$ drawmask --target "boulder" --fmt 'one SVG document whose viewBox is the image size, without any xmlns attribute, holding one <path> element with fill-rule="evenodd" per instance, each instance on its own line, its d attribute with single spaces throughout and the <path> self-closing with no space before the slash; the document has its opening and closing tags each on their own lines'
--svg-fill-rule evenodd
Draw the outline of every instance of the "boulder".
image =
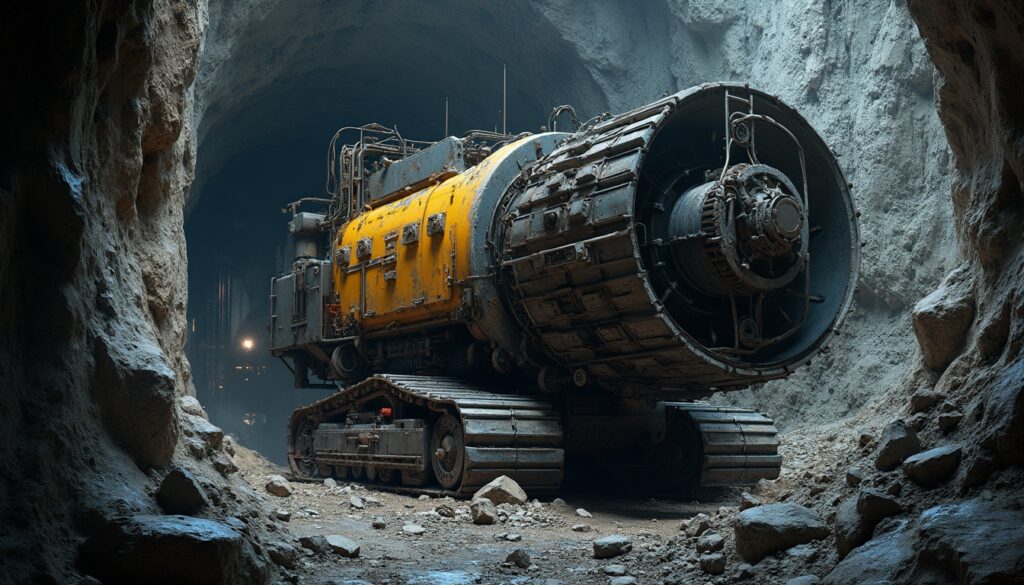
<svg viewBox="0 0 1024 585">
<path fill-rule="evenodd" d="M 198 585 L 220 585 L 231 582 L 264 583 L 268 573 L 266 565 L 256 560 L 255 552 L 241 534 L 223 523 L 212 520 L 178 515 L 139 515 L 120 518 L 102 526 L 82 544 L 80 559 L 84 571 L 105 583 L 186 583 Z"/>
<path fill-rule="evenodd" d="M 935 486 L 943 482 L 953 475 L 960 463 L 962 450 L 959 446 L 943 446 L 913 455 L 904 461 L 902 469 L 904 473 L 910 480 L 919 485 L 925 487 Z"/>
<path fill-rule="evenodd" d="M 898 467 L 903 460 L 919 451 L 920 445 L 916 433 L 901 420 L 895 420 L 887 426 L 879 443 L 875 461 L 876 468 L 883 471 L 890 471 Z"/>
<path fill-rule="evenodd" d="M 360 554 L 361 550 L 359 544 L 353 540 L 344 536 L 338 535 L 326 535 L 325 539 L 331 551 L 341 556 L 348 558 L 357 558 Z"/>
<path fill-rule="evenodd" d="M 818 577 L 813 575 L 805 575 L 803 576 L 797 577 L 790 579 L 785 582 L 785 585 L 817 585 L 821 582 Z"/>
<path fill-rule="evenodd" d="M 503 475 L 496 478 L 478 490 L 473 496 L 472 500 L 483 499 L 487 499 L 491 501 L 495 504 L 502 504 L 504 503 L 521 505 L 527 503 L 527 495 L 517 482 L 508 477 Z"/>
<path fill-rule="evenodd" d="M 593 555 L 595 559 L 601 559 L 617 557 L 626 554 L 632 550 L 632 542 L 623 535 L 613 534 L 593 541 Z"/>
<path fill-rule="evenodd" d="M 287 497 L 292 494 L 293 488 L 286 478 L 280 475 L 269 475 L 264 489 L 271 494 L 280 497 Z"/>
<path fill-rule="evenodd" d="M 875 528 L 883 519 L 903 513 L 902 507 L 895 498 L 890 495 L 874 489 L 866 488 L 860 492 L 856 498 L 850 498 L 841 503 L 837 510 L 835 531 L 837 550 L 840 558 L 845 557 L 850 551 L 866 542 L 870 539 Z"/>
<path fill-rule="evenodd" d="M 944 370 L 962 351 L 975 316 L 975 302 L 969 270 L 965 268 L 961 268 L 951 273 L 938 289 L 916 303 L 912 311 L 912 321 L 914 332 L 921 347 L 925 365 L 929 368 L 938 371 Z"/>
<path fill-rule="evenodd" d="M 497 511 L 494 503 L 487 499 L 479 499 L 470 503 L 470 510 L 473 523 L 477 525 L 490 525 L 494 524 L 498 517 Z"/>
<path fill-rule="evenodd" d="M 898 580 L 896 576 L 913 564 L 915 554 L 913 536 L 913 531 L 907 519 L 900 520 L 887 520 L 878 526 L 875 538 L 858 547 L 838 563 L 829 574 L 822 579 L 823 585 L 860 585 L 905 584 L 909 585 L 910 581 Z"/>
<path fill-rule="evenodd" d="M 373 518 L 371 524 L 374 529 L 379 530 L 385 529 L 387 525 L 383 517 L 378 516 Z"/>
<path fill-rule="evenodd" d="M 288 569 L 296 569 L 298 565 L 299 555 L 297 550 L 290 544 L 278 541 L 269 543 L 266 546 L 267 554 L 275 564 Z"/>
<path fill-rule="evenodd" d="M 525 569 L 531 566 L 532 560 L 528 552 L 522 549 L 517 549 L 506 556 L 506 561 L 522 569 Z"/>
<path fill-rule="evenodd" d="M 721 551 L 724 547 L 725 541 L 723 537 L 716 533 L 707 532 L 699 538 L 696 545 L 696 549 L 698 553 L 713 552 Z"/>
<path fill-rule="evenodd" d="M 556 498 L 552 500 L 550 505 L 552 509 L 559 511 L 565 511 L 568 507 L 566 501 L 561 498 Z"/>
<path fill-rule="evenodd" d="M 316 554 L 323 554 L 331 551 L 330 545 L 324 536 L 318 535 L 299 537 L 299 544 L 304 548 Z"/>
<path fill-rule="evenodd" d="M 323 479 L 323 483 L 324 487 L 329 488 L 333 488 L 337 487 L 337 483 L 335 479 L 330 477 Z"/>
<path fill-rule="evenodd" d="M 735 576 L 736 580 L 744 580 L 752 578 L 755 574 L 755 570 L 753 566 L 748 563 L 742 563 L 737 566 Z"/>
<path fill-rule="evenodd" d="M 707 554 L 702 554 L 698 559 L 698 565 L 703 572 L 713 575 L 719 575 L 725 572 L 726 564 L 724 555 L 720 553 L 709 553 Z"/>
<path fill-rule="evenodd" d="M 761 506 L 742 511 L 738 514 L 734 526 L 737 552 L 746 561 L 756 563 L 768 554 L 829 536 L 829 531 L 815 512 L 805 507 L 792 503 L 780 503 Z"/>
<path fill-rule="evenodd" d="M 629 576 L 619 576 L 613 578 L 609 580 L 609 585 L 637 585 L 637 581 L 635 577 Z"/>
<path fill-rule="evenodd" d="M 166 513 L 171 514 L 193 515 L 209 505 L 208 497 L 193 475 L 187 470 L 177 466 L 167 474 L 162 481 L 156 495 L 157 502 Z"/>
<path fill-rule="evenodd" d="M 918 525 L 918 574 L 942 572 L 952 581 L 970 584 L 1024 583 L 1024 511 L 1011 509 L 997 502 L 976 499 L 938 506 L 925 510 L 920 516 Z"/>
</svg>

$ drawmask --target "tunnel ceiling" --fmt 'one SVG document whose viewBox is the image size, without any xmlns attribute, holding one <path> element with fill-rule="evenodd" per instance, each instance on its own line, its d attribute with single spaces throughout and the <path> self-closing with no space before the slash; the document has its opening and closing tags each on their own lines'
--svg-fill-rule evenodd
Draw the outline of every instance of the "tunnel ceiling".
<svg viewBox="0 0 1024 585">
<path fill-rule="evenodd" d="M 198 148 L 197 173 L 187 212 L 190 219 L 208 193 L 207 184 L 234 156 L 288 142 L 319 162 L 319 174 L 295 176 L 295 192 L 281 195 L 285 199 L 319 187 L 323 179 L 323 152 L 336 127 L 373 121 L 396 126 L 410 138 L 440 139 L 443 129 L 443 100 L 449 97 L 451 134 L 474 128 L 493 129 L 501 123 L 501 66 L 508 65 L 508 124 L 510 131 L 537 130 L 553 106 L 570 102 L 586 116 L 607 110 L 607 101 L 571 45 L 526 3 L 505 4 L 464 1 L 428 3 L 328 2 L 276 3 L 244 15 L 226 13 L 239 7 L 212 6 L 210 31 L 197 85 Z"/>
</svg>

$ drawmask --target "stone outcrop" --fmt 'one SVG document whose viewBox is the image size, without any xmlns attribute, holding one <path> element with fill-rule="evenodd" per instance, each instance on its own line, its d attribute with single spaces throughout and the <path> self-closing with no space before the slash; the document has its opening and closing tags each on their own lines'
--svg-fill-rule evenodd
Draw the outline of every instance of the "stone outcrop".
<svg viewBox="0 0 1024 585">
<path fill-rule="evenodd" d="M 805 507 L 790 503 L 781 503 L 756 507 L 740 512 L 735 521 L 735 532 L 736 550 L 745 561 L 755 563 L 771 553 L 827 537 L 830 532 L 815 512 Z"/>
</svg>

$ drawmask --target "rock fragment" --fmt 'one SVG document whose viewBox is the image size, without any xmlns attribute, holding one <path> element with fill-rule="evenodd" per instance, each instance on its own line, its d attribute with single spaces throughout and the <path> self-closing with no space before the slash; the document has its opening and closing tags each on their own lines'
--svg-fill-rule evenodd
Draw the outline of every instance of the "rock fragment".
<svg viewBox="0 0 1024 585">
<path fill-rule="evenodd" d="M 830 532 L 815 512 L 809 509 L 793 503 L 780 503 L 761 506 L 740 512 L 737 517 L 734 525 L 737 551 L 744 560 L 755 563 L 771 553 L 826 537 Z"/>
<path fill-rule="evenodd" d="M 710 517 L 703 513 L 700 513 L 682 524 L 680 529 L 685 531 L 686 535 L 690 537 L 698 537 L 710 528 Z"/>
<path fill-rule="evenodd" d="M 950 433 L 958 427 L 964 416 L 962 412 L 956 411 L 949 412 L 940 414 L 937 419 L 939 429 L 944 434 Z"/>
<path fill-rule="evenodd" d="M 402 531 L 406 534 L 413 535 L 415 536 L 424 534 L 426 529 L 419 525 L 415 524 L 407 524 L 403 526 Z"/>
<path fill-rule="evenodd" d="M 589 532 L 593 529 L 589 525 L 581 523 L 577 523 L 579 524 L 575 524 L 570 528 L 575 532 Z"/>
<path fill-rule="evenodd" d="M 323 485 L 327 488 L 333 488 L 337 487 L 337 483 L 335 479 L 328 477 L 323 480 Z"/>
<path fill-rule="evenodd" d="M 496 478 L 478 490 L 473 496 L 472 500 L 483 499 L 487 499 L 491 501 L 495 504 L 512 504 L 521 505 L 527 503 L 527 495 L 523 489 L 512 479 L 504 475 Z"/>
<path fill-rule="evenodd" d="M 969 271 L 962 268 L 951 273 L 938 289 L 916 303 L 912 311 L 912 322 L 914 331 L 922 350 L 925 365 L 932 370 L 942 371 L 960 354 L 975 316 L 975 300 Z"/>
<path fill-rule="evenodd" d="M 194 515 L 209 504 L 208 498 L 205 492 L 193 475 L 186 469 L 179 467 L 175 467 L 164 478 L 156 495 L 157 502 L 166 513 L 173 514 Z"/>
<path fill-rule="evenodd" d="M 268 555 L 275 564 L 293 570 L 297 568 L 299 555 L 297 550 L 291 545 L 285 542 L 272 542 L 267 545 L 267 549 Z"/>
<path fill-rule="evenodd" d="M 723 549 L 725 542 L 724 538 L 720 534 L 708 532 L 700 537 L 696 545 L 696 549 L 698 553 L 713 552 L 717 552 Z"/>
<path fill-rule="evenodd" d="M 374 529 L 381 530 L 386 528 L 386 523 L 383 517 L 378 516 L 373 518 L 371 525 Z"/>
<path fill-rule="evenodd" d="M 903 460 L 919 451 L 920 445 L 916 433 L 901 420 L 895 420 L 886 427 L 878 447 L 875 462 L 876 468 L 883 471 L 890 471 L 898 467 Z"/>
<path fill-rule="evenodd" d="M 725 572 L 726 565 L 724 555 L 720 553 L 709 553 L 707 554 L 702 554 L 698 559 L 698 565 L 703 572 L 713 575 L 719 575 Z"/>
<path fill-rule="evenodd" d="M 912 415 L 926 411 L 945 398 L 942 394 L 929 390 L 924 389 L 916 392 L 910 397 L 910 411 Z"/>
<path fill-rule="evenodd" d="M 864 478 L 864 472 L 859 466 L 852 466 L 847 470 L 845 478 L 848 485 L 854 487 L 860 485 Z"/>
<path fill-rule="evenodd" d="M 358 543 L 351 539 L 341 535 L 328 535 L 324 537 L 332 552 L 341 556 L 348 558 L 356 558 L 360 555 L 361 549 Z"/>
<path fill-rule="evenodd" d="M 743 492 L 741 495 L 739 505 L 739 510 L 742 511 L 754 507 L 761 505 L 762 502 L 759 499 L 748 492 Z"/>
<path fill-rule="evenodd" d="M 637 581 L 635 577 L 629 576 L 619 576 L 613 578 L 609 580 L 609 585 L 637 585 Z"/>
<path fill-rule="evenodd" d="M 631 551 L 633 546 L 631 540 L 622 535 L 614 534 L 593 541 L 593 555 L 595 559 L 599 559 L 612 558 L 623 555 Z"/>
<path fill-rule="evenodd" d="M 323 554 L 331 551 L 330 545 L 324 536 L 319 535 L 299 537 L 300 546 L 316 554 Z"/>
<path fill-rule="evenodd" d="M 365 502 L 361 497 L 357 496 L 351 496 L 349 500 L 349 504 L 352 509 L 362 510 L 365 506 Z"/>
<path fill-rule="evenodd" d="M 267 477 L 267 481 L 265 485 L 265 490 L 271 494 L 280 497 L 287 497 L 291 495 L 293 491 L 291 484 L 282 475 L 271 475 Z"/>
<path fill-rule="evenodd" d="M 470 509 L 473 523 L 477 525 L 490 525 L 494 524 L 498 517 L 497 511 L 493 503 L 487 499 L 479 499 L 471 502 Z"/>
<path fill-rule="evenodd" d="M 913 455 L 904 461 L 902 470 L 910 480 L 923 487 L 933 487 L 943 482 L 953 475 L 960 463 L 962 450 L 959 446 L 943 446 Z"/>
<path fill-rule="evenodd" d="M 281 509 L 276 509 L 273 513 L 274 517 L 279 520 L 283 522 L 289 522 L 292 517 L 292 512 L 287 510 Z"/>
<path fill-rule="evenodd" d="M 821 582 L 818 577 L 813 575 L 805 575 L 803 576 L 797 577 L 790 579 L 786 581 L 785 585 L 817 585 Z"/>
<path fill-rule="evenodd" d="M 532 563 L 532 559 L 528 552 L 522 549 L 516 549 L 506 557 L 506 561 L 522 569 L 528 568 Z"/>
<path fill-rule="evenodd" d="M 604 574 L 611 577 L 622 576 L 626 575 L 626 566 L 619 564 L 612 564 L 604 567 L 603 570 Z"/>
<path fill-rule="evenodd" d="M 856 498 L 850 498 L 839 505 L 836 517 L 836 544 L 839 557 L 843 558 L 853 549 L 865 543 L 870 539 L 875 528 L 883 519 L 903 513 L 902 507 L 894 497 L 874 489 L 866 488 L 861 491 Z"/>
<path fill-rule="evenodd" d="M 584 508 L 577 508 L 576 511 L 577 516 L 585 518 L 591 518 L 594 516 Z"/>
<path fill-rule="evenodd" d="M 440 516 L 444 518 L 455 518 L 455 510 L 450 506 L 446 504 L 443 504 L 436 507 L 434 511 Z"/>
</svg>

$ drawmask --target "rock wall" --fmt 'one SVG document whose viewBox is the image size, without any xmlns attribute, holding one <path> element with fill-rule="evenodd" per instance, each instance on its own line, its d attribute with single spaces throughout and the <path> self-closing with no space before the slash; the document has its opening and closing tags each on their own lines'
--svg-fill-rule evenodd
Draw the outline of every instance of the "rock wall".
<svg viewBox="0 0 1024 585">
<path fill-rule="evenodd" d="M 190 133 L 182 131 L 191 118 L 190 89 L 196 72 L 204 26 L 201 8 L 187 2 L 67 2 L 39 4 L 21 3 L 4 8 L 3 52 L 8 78 L 0 173 L 0 276 L 5 288 L 0 301 L 0 536 L 0 582 L 75 583 L 80 572 L 90 572 L 110 583 L 174 578 L 183 568 L 153 563 L 156 554 L 173 555 L 159 543 L 187 547 L 210 535 L 221 547 L 194 565 L 203 571 L 219 564 L 232 568 L 231 579 L 261 582 L 267 573 L 248 536 L 222 521 L 257 512 L 230 474 L 234 466 L 222 451 L 222 438 L 191 397 L 189 366 L 184 358 L 185 258 L 182 213 L 193 171 L 195 149 Z M 188 510 L 199 517 L 162 517 L 154 493 L 175 468 L 192 479 L 178 488 L 199 498 L 201 510 Z"/>
</svg>

